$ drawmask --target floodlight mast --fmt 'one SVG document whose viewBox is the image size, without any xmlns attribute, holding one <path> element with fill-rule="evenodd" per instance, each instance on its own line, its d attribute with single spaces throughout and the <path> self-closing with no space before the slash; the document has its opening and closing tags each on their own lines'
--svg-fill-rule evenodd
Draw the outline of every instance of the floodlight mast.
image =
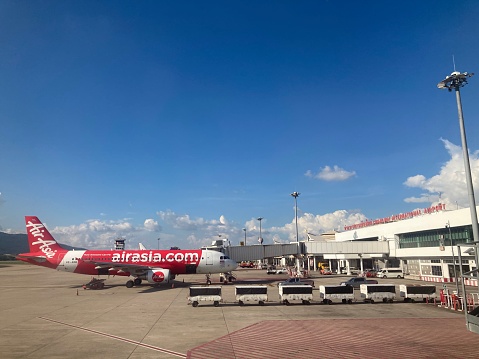
<svg viewBox="0 0 479 359">
<path fill-rule="evenodd" d="M 471 172 L 468 149 L 465 130 L 462 107 L 460 92 L 460 88 L 467 84 L 467 79 L 473 76 L 475 73 L 471 73 L 454 71 L 454 72 L 436 85 L 440 89 L 446 89 L 450 92 L 454 89 L 456 93 L 456 97 L 460 130 L 462 145 L 466 179 L 469 201 L 470 211 L 474 241 L 479 241 L 479 228 L 477 216 L 476 205 L 474 194 Z M 475 255 L 476 268 L 479 268 L 479 259 L 477 249 Z M 479 287 L 479 275 L 476 279 Z"/>
</svg>

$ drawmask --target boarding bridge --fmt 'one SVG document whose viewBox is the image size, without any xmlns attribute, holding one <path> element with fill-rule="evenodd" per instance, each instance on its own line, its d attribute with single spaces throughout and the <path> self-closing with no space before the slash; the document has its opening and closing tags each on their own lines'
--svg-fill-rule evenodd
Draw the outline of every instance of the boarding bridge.
<svg viewBox="0 0 479 359">
<path fill-rule="evenodd" d="M 225 247 L 225 253 L 232 259 L 238 262 L 261 260 L 266 258 L 283 257 L 294 255 L 317 256 L 322 256 L 326 259 L 380 258 L 389 255 L 389 243 L 386 241 L 371 241 L 337 242 L 333 241 L 323 242 L 304 242 L 285 244 L 259 245 L 245 246 L 233 246 Z"/>
</svg>

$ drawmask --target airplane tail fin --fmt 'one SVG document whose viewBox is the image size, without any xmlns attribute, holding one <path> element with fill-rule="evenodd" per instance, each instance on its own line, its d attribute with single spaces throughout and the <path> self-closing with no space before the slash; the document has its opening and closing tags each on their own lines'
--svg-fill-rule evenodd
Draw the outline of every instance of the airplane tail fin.
<svg viewBox="0 0 479 359">
<path fill-rule="evenodd" d="M 53 258 L 57 252 L 66 250 L 60 246 L 40 220 L 35 216 L 25 216 L 26 227 L 27 231 L 30 253 L 42 252 L 48 258 Z"/>
</svg>

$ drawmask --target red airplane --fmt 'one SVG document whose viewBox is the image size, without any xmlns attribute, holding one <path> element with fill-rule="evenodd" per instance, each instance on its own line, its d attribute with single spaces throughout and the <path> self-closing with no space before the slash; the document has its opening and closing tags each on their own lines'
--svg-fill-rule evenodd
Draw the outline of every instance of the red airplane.
<svg viewBox="0 0 479 359">
<path fill-rule="evenodd" d="M 211 273 L 228 273 L 237 268 L 237 263 L 221 252 L 214 250 L 85 250 L 67 250 L 60 246 L 39 219 L 34 216 L 25 216 L 30 252 L 17 255 L 17 259 L 28 263 L 62 271 L 91 275 L 115 275 L 135 278 L 126 282 L 128 288 L 141 284 L 143 279 L 152 284 L 168 283 L 174 279 L 177 274 L 206 274 L 208 278 Z"/>
</svg>

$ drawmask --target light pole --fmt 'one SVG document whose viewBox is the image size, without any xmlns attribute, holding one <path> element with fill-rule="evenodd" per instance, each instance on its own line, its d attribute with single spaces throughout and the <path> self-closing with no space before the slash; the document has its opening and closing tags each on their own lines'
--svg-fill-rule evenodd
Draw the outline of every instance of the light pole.
<svg viewBox="0 0 479 359">
<path fill-rule="evenodd" d="M 467 143 L 465 130 L 460 92 L 460 88 L 466 85 L 468 78 L 474 75 L 473 73 L 468 73 L 466 72 L 462 73 L 455 71 L 454 72 L 436 85 L 440 89 L 446 89 L 450 92 L 454 89 L 456 93 L 456 98 L 458 113 L 459 123 L 462 145 L 466 178 L 469 201 L 472 228 L 473 232 L 473 241 L 479 241 L 479 230 L 473 186 L 469 158 Z M 476 268 L 479 268 L 479 261 L 478 252 L 476 248 L 475 255 Z M 476 274 L 478 287 L 479 285 L 479 278 Z"/>
<path fill-rule="evenodd" d="M 245 240 L 244 238 L 244 246 L 246 246 L 246 230 L 247 232 L 246 228 L 243 228 Z"/>
<path fill-rule="evenodd" d="M 263 243 L 262 232 L 261 222 L 263 218 L 264 217 L 258 217 L 257 219 L 259 222 L 259 238 L 258 240 L 261 245 Z"/>
<path fill-rule="evenodd" d="M 459 296 L 459 290 L 457 273 L 456 268 L 455 259 L 454 248 L 453 243 L 451 229 L 449 220 L 446 224 L 446 228 L 448 228 L 449 233 L 449 237 L 451 246 L 453 261 L 454 276 L 455 280 L 456 288 L 456 295 Z M 462 265 L 461 263 L 458 265 Z"/>
<path fill-rule="evenodd" d="M 158 251 L 160 248 L 160 238 L 157 239 L 158 243 Z"/>
<path fill-rule="evenodd" d="M 299 240 L 298 225 L 298 219 L 297 208 L 298 210 L 297 203 L 297 198 L 300 194 L 301 193 L 294 191 L 296 192 L 291 193 L 291 196 L 293 196 L 295 201 L 295 220 L 296 232 L 297 252 L 297 257 L 296 261 L 297 269 L 297 273 L 299 276 L 300 270 L 299 258 L 300 252 Z"/>
</svg>

